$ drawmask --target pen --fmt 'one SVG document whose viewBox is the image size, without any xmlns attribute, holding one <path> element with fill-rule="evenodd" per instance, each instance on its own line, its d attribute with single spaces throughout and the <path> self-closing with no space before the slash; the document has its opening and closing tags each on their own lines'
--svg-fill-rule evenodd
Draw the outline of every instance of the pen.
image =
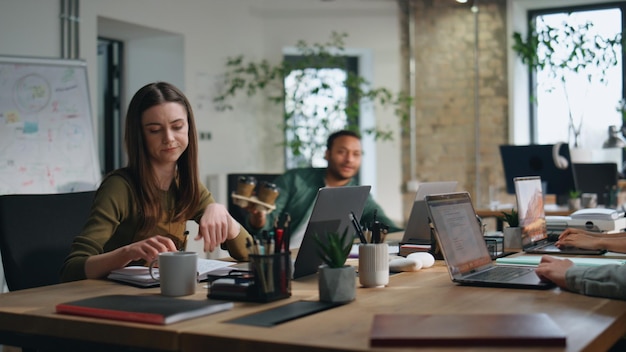
<svg viewBox="0 0 626 352">
<path fill-rule="evenodd" d="M 367 241 L 360 225 L 356 219 L 356 217 L 355 215 L 351 210 L 350 215 L 350 219 L 362 244 L 367 244 Z"/>
<path fill-rule="evenodd" d="M 179 250 L 180 252 L 184 252 L 185 250 L 187 240 L 187 236 L 188 236 L 190 232 L 187 229 L 183 234 L 184 237 L 183 244 Z"/>
</svg>

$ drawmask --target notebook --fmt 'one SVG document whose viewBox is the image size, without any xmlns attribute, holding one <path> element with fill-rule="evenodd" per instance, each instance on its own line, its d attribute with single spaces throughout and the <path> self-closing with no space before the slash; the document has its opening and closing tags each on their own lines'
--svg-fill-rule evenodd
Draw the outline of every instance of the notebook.
<svg viewBox="0 0 626 352">
<path fill-rule="evenodd" d="M 127 321 L 164 325 L 232 309 L 234 306 L 233 302 L 216 300 L 197 300 L 185 299 L 156 295 L 105 295 L 63 303 L 56 305 L 56 312 L 58 313 Z"/>
<path fill-rule="evenodd" d="M 305 231 L 302 243 L 295 259 L 293 277 L 295 279 L 317 273 L 318 268 L 322 263 L 317 252 L 317 244 L 314 237 L 317 233 L 324 242 L 326 233 L 333 232 L 338 232 L 342 234 L 346 229 L 351 236 L 347 236 L 351 243 L 356 232 L 351 223 L 350 216 L 351 210 L 359 218 L 361 217 L 365 204 L 370 192 L 371 186 L 344 186 L 342 187 L 328 187 L 320 188 L 317 195 L 310 218 Z"/>
<path fill-rule="evenodd" d="M 539 176 L 515 177 L 514 182 L 515 187 L 520 226 L 522 229 L 522 248 L 524 252 L 536 254 L 561 254 L 584 255 L 600 255 L 606 252 L 605 250 L 593 250 L 570 247 L 560 248 L 554 245 L 555 241 L 551 238 L 549 238 L 546 225 L 541 179 Z"/>
<path fill-rule="evenodd" d="M 457 181 L 446 181 L 442 182 L 428 182 L 420 183 L 414 201 L 407 223 L 403 237 L 399 244 L 411 244 L 422 245 L 431 243 L 431 237 L 428 219 L 428 212 L 423 198 L 427 195 L 454 192 L 457 186 Z"/>
<path fill-rule="evenodd" d="M 552 283 L 542 282 L 531 267 L 515 266 L 498 266 L 493 263 L 482 234 L 469 194 L 465 192 L 451 193 L 426 196 L 425 200 L 427 205 L 429 216 L 435 229 L 435 233 L 451 278 L 453 282 L 468 285 L 520 288 L 530 288 L 543 289 L 553 287 Z"/>
</svg>

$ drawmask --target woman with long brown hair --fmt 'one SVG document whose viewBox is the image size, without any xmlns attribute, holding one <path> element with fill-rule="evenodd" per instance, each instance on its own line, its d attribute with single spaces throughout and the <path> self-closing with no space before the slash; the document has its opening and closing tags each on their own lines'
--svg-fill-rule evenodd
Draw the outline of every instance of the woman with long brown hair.
<svg viewBox="0 0 626 352">
<path fill-rule="evenodd" d="M 65 281 L 106 277 L 110 271 L 129 265 L 143 264 L 154 260 L 160 252 L 173 251 L 185 248 L 187 239 L 185 225 L 187 220 L 195 220 L 199 225 L 199 231 L 195 239 L 204 241 L 204 251 L 212 251 L 222 244 L 236 260 L 247 259 L 246 239 L 250 236 L 243 227 L 232 218 L 224 206 L 215 202 L 211 194 L 199 181 L 197 135 L 193 113 L 189 101 L 179 89 L 166 82 L 150 83 L 138 90 L 130 102 L 126 118 L 125 145 L 128 156 L 128 165 L 111 173 L 105 177 L 96 194 L 89 218 L 81 234 L 76 237 L 62 269 L 61 280 Z"/>
</svg>

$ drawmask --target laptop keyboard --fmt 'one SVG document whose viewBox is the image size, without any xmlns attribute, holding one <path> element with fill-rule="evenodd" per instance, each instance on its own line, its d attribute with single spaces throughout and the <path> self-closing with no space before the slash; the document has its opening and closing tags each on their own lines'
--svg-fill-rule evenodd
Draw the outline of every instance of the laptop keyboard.
<svg viewBox="0 0 626 352">
<path fill-rule="evenodd" d="M 508 266 L 499 266 L 489 270 L 475 274 L 470 276 L 471 279 L 487 280 L 492 281 L 509 281 L 514 279 L 520 276 L 524 275 L 533 270 L 533 268 L 507 267 Z"/>
</svg>

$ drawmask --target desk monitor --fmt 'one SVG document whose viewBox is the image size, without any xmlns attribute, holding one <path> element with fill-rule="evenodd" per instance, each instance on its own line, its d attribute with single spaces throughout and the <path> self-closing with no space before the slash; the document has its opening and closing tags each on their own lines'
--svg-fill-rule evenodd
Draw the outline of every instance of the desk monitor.
<svg viewBox="0 0 626 352">
<path fill-rule="evenodd" d="M 618 171 L 616 163 L 574 163 L 573 167 L 575 176 L 577 182 L 578 190 L 583 193 L 597 193 L 597 203 L 602 205 L 609 206 L 611 202 L 610 195 L 613 187 L 617 187 L 618 181 Z"/>
<path fill-rule="evenodd" d="M 566 204 L 569 192 L 577 189 L 577 186 L 573 170 L 568 144 L 562 143 L 558 144 L 538 145 L 500 145 L 500 152 L 506 180 L 506 189 L 508 194 L 515 194 L 515 188 L 513 179 L 516 177 L 539 176 L 544 183 L 545 193 L 557 195 L 557 204 Z"/>
</svg>

